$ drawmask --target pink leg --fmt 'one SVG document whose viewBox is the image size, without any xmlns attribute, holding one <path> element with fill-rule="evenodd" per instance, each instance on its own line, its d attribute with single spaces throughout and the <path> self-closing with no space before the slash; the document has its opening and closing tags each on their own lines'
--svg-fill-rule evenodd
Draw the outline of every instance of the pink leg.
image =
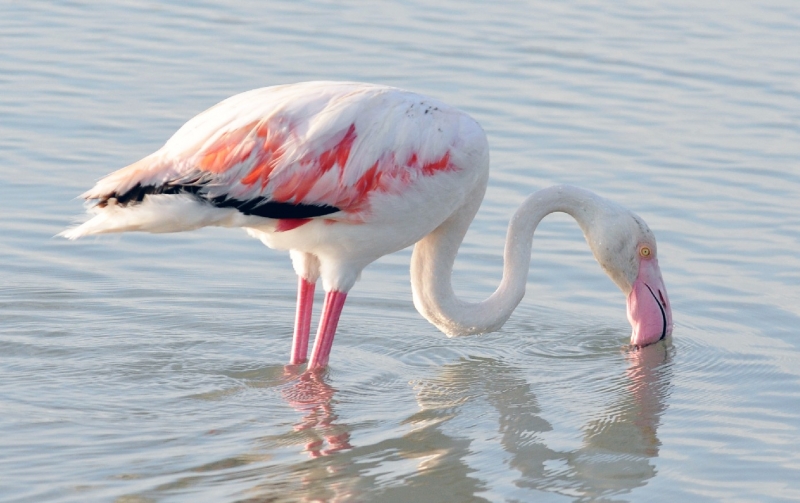
<svg viewBox="0 0 800 503">
<path fill-rule="evenodd" d="M 309 337 L 311 319 L 314 297 L 315 283 L 307 281 L 305 278 L 299 277 L 298 285 L 297 304 L 293 341 L 291 353 L 290 364 L 299 364 L 305 362 L 307 356 Z"/>
<path fill-rule="evenodd" d="M 340 316 L 348 293 L 335 291 L 329 291 L 326 295 L 317 335 L 308 366 L 309 369 L 319 368 L 327 365 L 334 337 Z"/>
</svg>

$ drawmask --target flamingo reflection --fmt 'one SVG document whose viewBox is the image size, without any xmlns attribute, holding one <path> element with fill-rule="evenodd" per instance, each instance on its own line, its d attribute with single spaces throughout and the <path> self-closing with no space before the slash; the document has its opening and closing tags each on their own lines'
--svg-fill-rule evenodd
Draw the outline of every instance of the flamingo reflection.
<svg viewBox="0 0 800 503">
<path fill-rule="evenodd" d="M 657 434 L 660 418 L 666 410 L 666 399 L 671 391 L 670 347 L 660 344 L 651 348 L 633 349 L 626 353 L 627 367 L 623 387 L 608 407 L 585 425 L 583 445 L 570 459 L 570 463 L 589 494 L 599 495 L 624 492 L 645 485 L 647 481 L 656 475 L 656 468 L 649 460 L 658 456 L 661 443 Z"/>
<path fill-rule="evenodd" d="M 312 458 L 328 455 L 342 450 L 351 448 L 350 442 L 350 433 L 347 426 L 334 423 L 338 417 L 335 413 L 332 405 L 334 396 L 337 390 L 325 382 L 325 369 L 310 369 L 304 372 L 296 365 L 285 366 L 285 375 L 293 379 L 290 385 L 285 387 L 282 391 L 282 396 L 290 406 L 305 415 L 294 427 L 295 431 L 304 433 L 309 439 L 304 448 Z"/>
<path fill-rule="evenodd" d="M 499 473 L 511 468 L 519 473 L 515 487 L 558 493 L 581 499 L 590 499 L 628 492 L 647 483 L 657 473 L 651 459 L 658 456 L 659 441 L 657 431 L 671 388 L 670 350 L 664 343 L 626 354 L 627 365 L 622 385 L 615 388 L 606 407 L 591 415 L 595 417 L 582 427 L 583 437 L 580 447 L 568 451 L 554 449 L 547 444 L 548 434 L 554 428 L 544 417 L 535 395 L 521 370 L 501 360 L 489 358 L 471 358 L 443 368 L 438 377 L 416 384 L 417 398 L 421 410 L 412 421 L 419 425 L 416 436 L 433 435 L 438 438 L 444 430 L 452 430 L 446 423 L 462 421 L 466 418 L 486 416 L 486 403 L 498 413 L 497 423 L 500 444 L 509 457 L 506 465 L 498 467 Z M 436 458 L 443 463 L 452 463 L 453 452 L 439 450 Z M 423 472 L 432 464 L 429 458 L 426 465 L 420 464 L 418 469 Z"/>
<path fill-rule="evenodd" d="M 658 428 L 671 390 L 671 347 L 658 343 L 614 360 L 625 367 L 608 375 L 602 389 L 602 405 L 586 412 L 589 417 L 580 429 L 582 437 L 574 448 L 558 446 L 553 426 L 534 393 L 528 374 L 523 368 L 498 358 L 472 357 L 439 368 L 434 376 L 416 381 L 413 388 L 419 410 L 402 418 L 397 428 L 406 433 L 351 447 L 351 432 L 359 427 L 343 424 L 335 412 L 337 390 L 328 383 L 326 372 L 300 372 L 300 368 L 286 367 L 291 382 L 283 389 L 283 397 L 302 416 L 292 429 L 304 441 L 304 450 L 312 459 L 294 465 L 292 471 L 299 486 L 290 489 L 281 484 L 281 493 L 302 501 L 350 501 L 378 493 L 381 499 L 403 501 L 488 501 L 481 495 L 498 483 L 514 492 L 511 499 L 528 500 L 534 492 L 551 492 L 582 501 L 612 498 L 647 484 L 658 472 L 653 461 L 659 454 Z M 477 426 L 477 421 L 494 423 L 497 434 L 484 439 L 471 433 L 484 431 L 485 425 Z M 268 483 L 253 492 L 271 495 L 277 490 Z"/>
</svg>

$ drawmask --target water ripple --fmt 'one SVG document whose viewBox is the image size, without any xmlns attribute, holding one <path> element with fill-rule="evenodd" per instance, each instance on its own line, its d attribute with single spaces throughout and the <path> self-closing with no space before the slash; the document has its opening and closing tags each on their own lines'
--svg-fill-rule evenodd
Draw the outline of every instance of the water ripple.
<svg viewBox="0 0 800 503">
<path fill-rule="evenodd" d="M 800 12 L 793 2 L 631 5 L 565 2 L 439 3 L 287 2 L 225 4 L 211 0 L 193 4 L 4 3 L 0 8 L 0 118 L 0 446 L 0 499 L 7 501 L 302 501 L 759 500 L 800 500 L 797 478 L 800 301 L 798 243 L 800 62 L 797 57 Z M 311 375 L 286 363 L 291 341 L 295 278 L 288 260 L 235 230 L 213 229 L 177 235 L 111 236 L 73 243 L 52 238 L 82 211 L 75 198 L 96 179 L 157 149 L 185 120 L 231 94 L 260 86 L 321 78 L 371 81 L 409 88 L 446 100 L 476 116 L 491 140 L 493 169 L 487 195 L 454 268 L 454 288 L 468 301 L 485 298 L 498 286 L 507 218 L 530 192 L 557 182 L 581 185 L 627 205 L 645 218 L 658 236 L 660 260 L 676 320 L 673 340 L 631 351 L 624 297 L 599 269 L 574 222 L 563 216 L 548 217 L 537 231 L 527 296 L 504 328 L 493 334 L 448 339 L 413 309 L 408 278 L 409 249 L 375 262 L 349 296 L 328 371 Z"/>
</svg>

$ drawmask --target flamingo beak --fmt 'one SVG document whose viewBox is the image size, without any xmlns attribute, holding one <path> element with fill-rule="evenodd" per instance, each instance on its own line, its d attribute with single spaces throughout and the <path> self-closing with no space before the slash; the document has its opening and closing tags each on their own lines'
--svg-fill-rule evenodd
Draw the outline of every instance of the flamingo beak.
<svg viewBox="0 0 800 503">
<path fill-rule="evenodd" d="M 631 345 L 641 347 L 654 343 L 671 335 L 673 326 L 671 308 L 658 264 L 656 259 L 649 259 L 641 258 L 638 273 L 627 299 L 627 310 L 628 320 L 632 326 Z"/>
</svg>

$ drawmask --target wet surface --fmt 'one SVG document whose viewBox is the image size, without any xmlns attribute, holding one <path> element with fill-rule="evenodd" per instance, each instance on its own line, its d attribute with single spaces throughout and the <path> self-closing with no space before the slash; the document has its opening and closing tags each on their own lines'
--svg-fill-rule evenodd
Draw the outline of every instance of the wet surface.
<svg viewBox="0 0 800 503">
<path fill-rule="evenodd" d="M 0 287 L 0 499 L 7 501 L 583 501 L 786 501 L 800 499 L 800 338 L 800 87 L 800 10 L 794 2 L 708 6 L 675 2 L 644 6 L 581 3 L 421 4 L 304 3 L 219 3 L 11 4 L 0 7 Z M 418 315 L 411 304 L 407 249 L 370 265 L 348 299 L 328 370 L 313 375 L 287 365 L 297 284 L 288 257 L 233 229 L 207 229 L 185 234 L 104 236 L 72 243 L 52 237 L 81 216 L 81 203 L 74 198 L 101 176 L 153 152 L 186 120 L 229 95 L 253 88 L 316 78 L 379 82 L 429 94 L 469 112 L 485 127 L 492 147 L 492 172 L 487 196 L 456 261 L 454 286 L 469 301 L 487 297 L 498 284 L 507 219 L 530 192 L 561 182 L 582 186 L 627 206 L 646 220 L 659 240 L 659 259 L 676 321 L 673 339 L 637 351 L 629 348 L 624 298 L 595 263 L 576 225 L 566 215 L 548 217 L 536 234 L 527 296 L 501 332 L 449 340 Z"/>
</svg>

